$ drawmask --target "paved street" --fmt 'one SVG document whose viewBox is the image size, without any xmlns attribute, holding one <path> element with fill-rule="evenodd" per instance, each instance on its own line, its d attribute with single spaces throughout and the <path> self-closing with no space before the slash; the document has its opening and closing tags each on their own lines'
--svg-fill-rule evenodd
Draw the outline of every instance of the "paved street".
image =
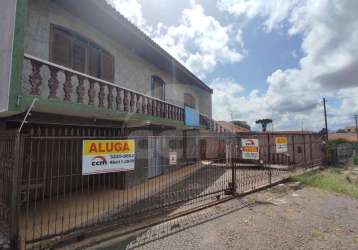
<svg viewBox="0 0 358 250">
<path fill-rule="evenodd" d="M 250 195 L 243 199 L 236 199 L 205 210 L 152 228 L 141 234 L 121 242 L 114 240 L 93 249 L 103 249 L 107 250 L 118 249 L 230 249 L 358 249 L 358 201 L 347 197 L 334 195 L 320 190 L 309 188 L 299 189 L 282 185 L 269 190 Z"/>
</svg>

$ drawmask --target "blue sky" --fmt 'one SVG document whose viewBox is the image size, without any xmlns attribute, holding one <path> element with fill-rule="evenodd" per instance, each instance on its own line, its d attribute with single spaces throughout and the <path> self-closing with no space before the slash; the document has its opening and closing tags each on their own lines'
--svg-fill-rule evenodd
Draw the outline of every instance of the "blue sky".
<svg viewBox="0 0 358 250">
<path fill-rule="evenodd" d="M 107 0 L 112 5 L 205 82 L 213 88 L 213 119 L 220 120 L 240 119 L 246 121 L 256 129 L 255 120 L 261 118 L 274 118 L 275 129 L 302 129 L 319 130 L 324 126 L 321 100 L 324 95 L 328 100 L 329 125 L 331 129 L 353 125 L 353 115 L 358 112 L 358 15 L 358 1 L 346 0 L 212 0 L 184 0 L 178 1 L 156 0 Z"/>
<path fill-rule="evenodd" d="M 299 60 L 302 56 L 301 47 L 302 39 L 300 35 L 289 37 L 286 32 L 277 31 L 269 32 L 265 32 L 262 27 L 262 20 L 259 18 L 249 22 L 243 29 L 243 38 L 248 55 L 242 62 L 237 63 L 220 65 L 211 73 L 208 76 L 209 81 L 217 77 L 222 77 L 231 76 L 237 83 L 242 83 L 245 89 L 243 94 L 248 94 L 255 89 L 259 89 L 262 91 L 266 91 L 268 87 L 266 80 L 268 76 L 278 68 L 285 69 L 293 68 L 299 66 Z"/>
</svg>

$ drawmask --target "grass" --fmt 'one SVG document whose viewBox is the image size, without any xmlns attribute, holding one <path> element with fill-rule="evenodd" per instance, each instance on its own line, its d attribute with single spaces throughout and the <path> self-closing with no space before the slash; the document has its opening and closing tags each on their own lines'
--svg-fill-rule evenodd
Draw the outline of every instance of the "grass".
<svg viewBox="0 0 358 250">
<path fill-rule="evenodd" d="M 354 165 L 358 165 L 358 155 L 355 155 L 353 158 L 353 163 Z"/>
<path fill-rule="evenodd" d="M 353 174 L 348 170 L 330 168 L 322 171 L 308 173 L 298 176 L 291 178 L 294 181 L 298 181 L 304 183 L 305 185 L 314 187 L 336 193 L 347 195 L 351 197 L 358 198 L 358 176 Z"/>
</svg>

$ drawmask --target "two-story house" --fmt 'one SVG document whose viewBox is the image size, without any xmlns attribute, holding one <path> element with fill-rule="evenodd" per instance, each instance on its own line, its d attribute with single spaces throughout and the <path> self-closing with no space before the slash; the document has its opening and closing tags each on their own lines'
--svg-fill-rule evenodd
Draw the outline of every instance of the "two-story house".
<svg viewBox="0 0 358 250">
<path fill-rule="evenodd" d="M 98 120 L 105 120 L 128 127 L 163 126 L 170 128 L 185 129 L 184 116 L 184 106 L 188 106 L 202 113 L 201 125 L 205 125 L 205 118 L 211 118 L 211 89 L 146 35 L 104 1 L 86 0 L 73 1 L 65 0 L 22 0 L 18 1 L 3 1 L 1 31 L 8 36 L 2 36 L 1 101 L 0 113 L 4 127 L 9 128 L 8 121 L 19 121 L 35 96 L 39 99 L 34 109 L 34 117 L 29 121 L 47 124 L 56 123 L 60 126 L 67 124 L 83 126 L 92 125 L 100 126 Z"/>
<path fill-rule="evenodd" d="M 5 35 L 0 36 L 1 64 L 0 73 L 0 133 L 19 128 L 30 105 L 36 99 L 34 107 L 22 132 L 26 134 L 30 132 L 41 135 L 56 135 L 71 134 L 65 130 L 75 128 L 80 135 L 126 135 L 147 136 L 168 133 L 183 136 L 194 128 L 204 130 L 210 129 L 211 125 L 212 105 L 211 101 L 212 91 L 208 86 L 108 4 L 104 1 L 90 0 L 2 0 L 0 11 L 1 16 L 0 33 Z M 198 145 L 198 141 L 194 143 L 184 140 L 182 158 L 190 158 L 190 154 L 197 155 L 199 150 L 187 150 L 186 145 Z"/>
</svg>

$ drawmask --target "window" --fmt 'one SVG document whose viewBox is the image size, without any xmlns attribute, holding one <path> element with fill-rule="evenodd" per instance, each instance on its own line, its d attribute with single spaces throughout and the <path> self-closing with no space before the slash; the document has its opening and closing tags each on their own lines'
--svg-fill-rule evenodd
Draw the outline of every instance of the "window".
<svg viewBox="0 0 358 250">
<path fill-rule="evenodd" d="M 195 99 L 191 94 L 187 93 L 185 93 L 184 96 L 184 106 L 187 106 L 194 109 L 196 108 L 196 103 Z"/>
<path fill-rule="evenodd" d="M 52 24 L 51 30 L 50 51 L 50 60 L 53 62 L 75 70 L 110 82 L 114 82 L 114 57 L 99 46 L 92 42 L 88 39 L 74 32 Z"/>
<path fill-rule="evenodd" d="M 152 96 L 159 99 L 164 100 L 165 100 L 165 83 L 160 77 L 156 76 L 152 76 L 151 87 Z"/>
</svg>

